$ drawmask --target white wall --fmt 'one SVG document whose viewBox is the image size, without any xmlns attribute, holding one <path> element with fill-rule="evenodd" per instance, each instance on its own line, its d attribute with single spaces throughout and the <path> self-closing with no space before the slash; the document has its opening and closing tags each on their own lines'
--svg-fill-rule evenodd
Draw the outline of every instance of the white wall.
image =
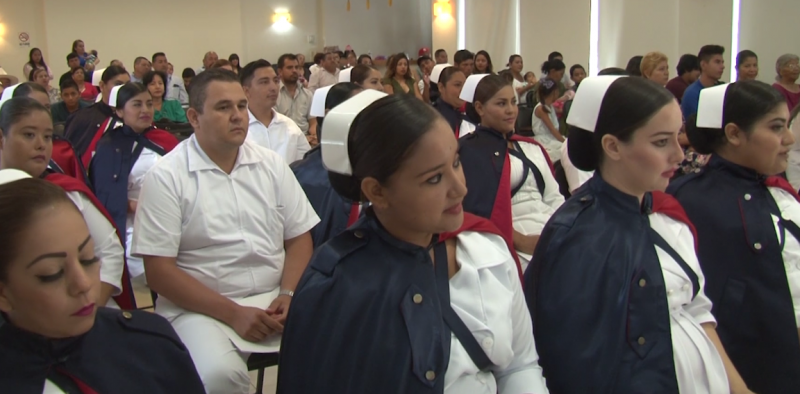
<svg viewBox="0 0 800 394">
<path fill-rule="evenodd" d="M 516 53 L 516 20 L 518 12 L 515 0 L 466 0 L 466 24 L 466 48 L 473 52 L 481 50 L 486 50 L 492 58 L 495 71 L 499 71 L 505 68 L 509 56 Z M 523 2 L 531 0 L 520 0 Z"/>
<path fill-rule="evenodd" d="M 560 0 L 556 2 L 537 0 L 521 0 L 520 5 L 520 22 L 521 52 L 525 65 L 525 71 L 534 71 L 537 76 L 541 76 L 540 67 L 551 52 L 556 51 L 563 53 L 567 70 L 574 64 L 580 64 L 589 71 L 590 1 L 586 0 Z M 570 21 L 565 26 L 565 20 Z"/>
<path fill-rule="evenodd" d="M 47 40 L 43 15 L 43 9 L 41 0 L 0 0 L 0 64 L 8 74 L 15 75 L 23 81 L 28 77 L 22 75 L 23 65 L 28 61 L 29 51 L 36 46 L 42 50 L 47 57 Z M 28 46 L 20 46 L 19 34 L 25 32 L 30 37 Z"/>
<path fill-rule="evenodd" d="M 797 0 L 742 0 L 741 7 L 739 46 L 740 50 L 749 49 L 757 53 L 759 57 L 759 80 L 770 83 L 775 82 L 775 63 L 778 57 L 789 52 L 800 56 L 800 41 L 798 35 L 800 12 Z"/>
<path fill-rule="evenodd" d="M 287 53 L 304 53 L 310 62 L 313 58 L 313 54 L 320 40 L 317 33 L 318 25 L 317 0 L 294 0 L 290 2 L 281 0 L 243 0 L 241 4 L 241 27 L 244 51 L 239 54 L 243 63 L 262 58 L 275 62 L 280 55 Z M 271 16 L 279 9 L 285 9 L 290 12 L 292 19 L 289 25 L 271 23 Z M 308 36 L 314 36 L 315 44 L 308 43 Z"/>
</svg>

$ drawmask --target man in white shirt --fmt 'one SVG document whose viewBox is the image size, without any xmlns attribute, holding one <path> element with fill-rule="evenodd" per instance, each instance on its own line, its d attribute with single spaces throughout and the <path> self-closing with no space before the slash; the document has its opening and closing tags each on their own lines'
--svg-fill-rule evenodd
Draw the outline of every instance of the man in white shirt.
<svg viewBox="0 0 800 394">
<path fill-rule="evenodd" d="M 179 101 L 183 105 L 188 105 L 188 93 L 185 87 L 182 79 L 173 78 L 172 74 L 169 73 L 169 64 L 166 55 L 162 52 L 157 52 L 152 57 L 152 66 L 154 70 L 163 72 L 167 75 L 168 81 L 165 81 L 165 87 L 167 90 L 166 95 L 166 99 L 175 100 Z"/>
<path fill-rule="evenodd" d="M 283 54 L 278 61 L 278 70 L 281 82 L 279 88 L 279 94 L 275 110 L 279 113 L 292 119 L 305 135 L 310 145 L 316 145 L 316 130 L 317 124 L 316 117 L 310 116 L 310 108 L 313 97 L 313 93 L 304 87 L 298 82 L 302 72 L 301 64 L 296 56 L 291 54 Z"/>
<path fill-rule="evenodd" d="M 199 74 L 210 68 L 219 59 L 217 54 L 213 51 L 209 51 L 204 55 L 203 62 L 203 67 L 199 68 L 196 70 L 196 74 Z"/>
<path fill-rule="evenodd" d="M 338 64 L 338 55 L 334 53 L 326 53 L 321 64 L 322 68 L 317 71 L 312 73 L 308 88 L 313 92 L 320 88 L 333 85 L 338 83 L 338 77 L 339 73 Z"/>
<path fill-rule="evenodd" d="M 240 76 L 243 87 L 248 100 L 249 126 L 247 140 L 274 151 L 284 158 L 288 165 L 303 158 L 306 152 L 310 151 L 310 146 L 303 132 L 291 119 L 279 113 L 275 109 L 279 94 L 280 79 L 268 61 L 262 59 L 250 63 L 241 70 Z"/>
<path fill-rule="evenodd" d="M 169 320 L 188 349 L 208 393 L 213 394 L 249 393 L 250 383 L 246 363 L 249 353 L 239 349 L 235 341 L 259 342 L 270 336 L 280 334 L 297 284 L 311 256 L 313 247 L 309 231 L 320 222 L 288 166 L 276 153 L 246 141 L 248 112 L 246 95 L 234 73 L 212 68 L 193 79 L 187 116 L 196 132 L 159 161 L 146 176 L 138 202 L 132 246 L 134 254 L 143 257 L 148 283 L 159 296 L 155 311 Z M 279 290 L 279 294 L 270 305 L 247 307 L 235 302 L 243 298 L 268 294 Z"/>
</svg>

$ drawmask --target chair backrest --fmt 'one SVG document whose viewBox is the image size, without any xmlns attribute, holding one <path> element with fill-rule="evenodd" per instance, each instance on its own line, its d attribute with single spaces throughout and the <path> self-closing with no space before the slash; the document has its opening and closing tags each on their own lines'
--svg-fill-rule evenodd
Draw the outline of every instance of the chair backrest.
<svg viewBox="0 0 800 394">
<path fill-rule="evenodd" d="M 533 108 L 525 106 L 519 106 L 519 110 L 517 118 L 515 125 L 515 130 L 517 134 L 524 136 L 532 137 L 533 135 L 532 124 Z"/>
</svg>

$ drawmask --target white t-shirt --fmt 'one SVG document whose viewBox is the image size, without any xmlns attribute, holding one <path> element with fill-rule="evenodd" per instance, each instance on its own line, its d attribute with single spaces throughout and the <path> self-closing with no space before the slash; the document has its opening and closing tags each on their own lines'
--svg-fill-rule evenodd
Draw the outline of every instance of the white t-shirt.
<svg viewBox="0 0 800 394">
<path fill-rule="evenodd" d="M 289 164 L 302 159 L 311 148 L 302 130 L 297 126 L 295 122 L 286 116 L 279 113 L 273 109 L 273 116 L 270 123 L 267 127 L 261 122 L 248 110 L 249 118 L 249 128 L 246 140 L 271 150 L 279 154 Z"/>
<path fill-rule="evenodd" d="M 132 245 L 132 254 L 171 257 L 176 257 L 178 267 L 207 287 L 226 297 L 243 297 L 272 291 L 280 285 L 285 259 L 284 241 L 298 237 L 310 230 L 320 221 L 286 162 L 274 152 L 246 141 L 240 148 L 236 163 L 230 174 L 225 173 L 206 155 L 193 135 L 160 160 L 146 176 L 139 198 Z M 160 297 L 156 311 L 169 319 L 183 311 L 164 297 Z"/>
</svg>

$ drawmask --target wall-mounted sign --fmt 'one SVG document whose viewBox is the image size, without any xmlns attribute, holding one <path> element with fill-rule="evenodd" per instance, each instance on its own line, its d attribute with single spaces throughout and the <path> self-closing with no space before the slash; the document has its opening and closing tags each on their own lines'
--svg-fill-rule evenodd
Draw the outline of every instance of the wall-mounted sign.
<svg viewBox="0 0 800 394">
<path fill-rule="evenodd" d="M 20 42 L 19 44 L 21 47 L 24 46 L 30 46 L 30 38 L 29 34 L 25 32 L 21 32 L 18 37 Z"/>
</svg>

